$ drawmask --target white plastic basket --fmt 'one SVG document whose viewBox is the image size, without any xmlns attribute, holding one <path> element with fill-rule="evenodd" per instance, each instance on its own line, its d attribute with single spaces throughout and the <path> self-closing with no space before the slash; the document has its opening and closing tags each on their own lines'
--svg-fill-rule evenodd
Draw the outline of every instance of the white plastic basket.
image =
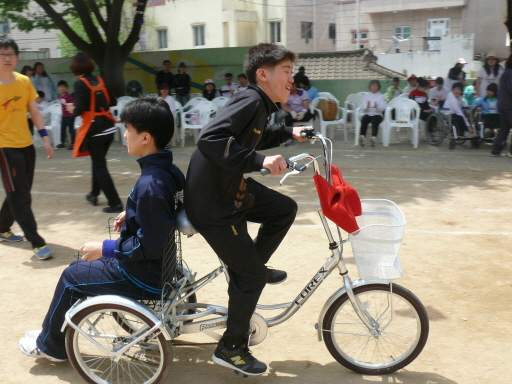
<svg viewBox="0 0 512 384">
<path fill-rule="evenodd" d="M 396 204 L 391 201 L 382 199 L 376 199 L 372 200 L 361 200 L 362 206 L 362 216 L 355 217 L 360 229 L 349 234 L 353 252 L 361 279 L 382 279 L 386 280 L 397 279 L 403 276 L 403 271 L 398 256 L 398 252 L 401 245 L 406 222 L 402 212 Z"/>
</svg>

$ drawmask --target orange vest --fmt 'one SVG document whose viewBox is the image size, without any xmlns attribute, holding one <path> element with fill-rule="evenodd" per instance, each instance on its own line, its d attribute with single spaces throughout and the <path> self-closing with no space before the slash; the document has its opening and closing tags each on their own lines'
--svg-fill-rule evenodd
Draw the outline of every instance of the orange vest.
<svg viewBox="0 0 512 384">
<path fill-rule="evenodd" d="M 84 78 L 80 78 L 90 90 L 90 106 L 89 111 L 86 111 L 81 114 L 82 120 L 82 125 L 79 129 L 76 136 L 73 148 L 73 153 L 72 157 L 88 156 L 91 153 L 87 150 L 80 153 L 80 149 L 86 138 L 88 132 L 92 124 L 97 116 L 104 116 L 113 121 L 117 122 L 110 112 L 110 110 L 105 111 L 102 106 L 102 112 L 96 112 L 96 100 L 95 93 L 98 91 L 102 91 L 105 96 L 107 102 L 110 106 L 110 97 L 103 81 L 101 77 L 97 77 L 99 84 L 96 86 L 92 86 L 88 80 Z"/>
</svg>

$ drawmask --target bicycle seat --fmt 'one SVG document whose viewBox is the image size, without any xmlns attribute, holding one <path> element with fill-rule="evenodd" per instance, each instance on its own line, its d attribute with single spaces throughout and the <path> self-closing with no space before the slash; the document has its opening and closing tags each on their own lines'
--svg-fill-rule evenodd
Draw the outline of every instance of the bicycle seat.
<svg viewBox="0 0 512 384">
<path fill-rule="evenodd" d="M 198 233 L 188 218 L 184 209 L 178 213 L 177 218 L 177 222 L 178 230 L 183 234 L 189 237 L 193 236 L 194 234 Z"/>
</svg>

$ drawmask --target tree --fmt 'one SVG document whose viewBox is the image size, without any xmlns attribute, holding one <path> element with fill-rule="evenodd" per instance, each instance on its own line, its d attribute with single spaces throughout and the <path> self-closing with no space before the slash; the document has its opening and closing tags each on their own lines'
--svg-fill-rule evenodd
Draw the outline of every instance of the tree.
<svg viewBox="0 0 512 384">
<path fill-rule="evenodd" d="M 91 56 L 98 66 L 101 74 L 116 96 L 125 95 L 123 70 L 124 64 L 138 40 L 143 22 L 143 16 L 148 0 L 134 0 L 133 15 L 128 33 L 124 34 L 121 30 L 125 0 L 0 0 L 0 18 L 7 18 L 16 23 L 19 29 L 27 32 L 39 27 L 45 30 L 56 29 L 60 30 L 75 47 Z M 81 37 L 78 32 L 80 28 L 74 29 L 73 25 L 78 19 L 86 35 Z"/>
</svg>

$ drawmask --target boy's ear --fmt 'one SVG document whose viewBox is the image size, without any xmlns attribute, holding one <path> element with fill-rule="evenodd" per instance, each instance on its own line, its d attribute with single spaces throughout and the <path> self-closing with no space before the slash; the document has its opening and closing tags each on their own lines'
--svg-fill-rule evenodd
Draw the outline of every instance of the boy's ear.
<svg viewBox="0 0 512 384">
<path fill-rule="evenodd" d="M 141 144 L 146 145 L 151 143 L 153 139 L 150 133 L 148 132 L 143 132 L 143 139 L 141 143 Z"/>
<path fill-rule="evenodd" d="M 258 68 L 256 72 L 256 77 L 257 81 L 266 83 L 269 80 L 268 75 L 268 71 L 263 68 Z"/>
</svg>

